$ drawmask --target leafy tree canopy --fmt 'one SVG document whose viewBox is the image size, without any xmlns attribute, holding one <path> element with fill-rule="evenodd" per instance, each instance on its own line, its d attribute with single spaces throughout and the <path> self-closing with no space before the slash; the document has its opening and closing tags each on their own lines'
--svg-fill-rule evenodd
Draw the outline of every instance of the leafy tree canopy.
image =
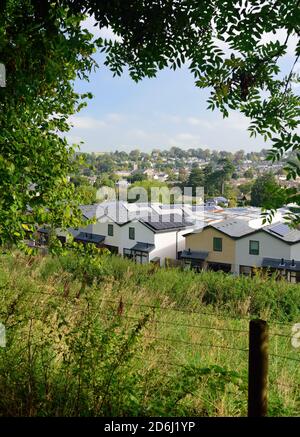
<svg viewBox="0 0 300 437">
<path fill-rule="evenodd" d="M 243 0 L 238 1 L 224 0 L 127 0 L 59 0 L 55 2 L 48 0 L 7 0 L 1 2 L 0 25 L 0 62 L 6 66 L 6 87 L 0 89 L 0 242 L 10 240 L 17 241 L 22 239 L 28 222 L 37 223 L 50 222 L 56 225 L 69 222 L 75 215 L 75 199 L 72 185 L 65 181 L 74 165 L 74 151 L 62 136 L 69 128 L 68 118 L 83 106 L 82 98 L 91 96 L 74 93 L 73 82 L 76 77 L 86 78 L 95 65 L 92 55 L 97 45 L 106 55 L 105 63 L 116 75 L 120 75 L 126 67 L 134 81 L 155 76 L 158 70 L 168 67 L 175 69 L 187 62 L 198 87 L 210 89 L 209 108 L 218 108 L 226 117 L 230 110 L 237 110 L 250 118 L 250 134 L 272 139 L 273 143 L 270 159 L 277 160 L 288 150 L 299 150 L 299 136 L 297 132 L 299 121 L 299 97 L 293 92 L 292 83 L 297 79 L 294 69 L 300 54 L 299 41 L 295 50 L 295 60 L 289 72 L 284 78 L 279 66 L 280 59 L 286 54 L 289 38 L 300 33 L 299 0 Z M 110 26 L 119 38 L 115 41 L 100 39 L 92 43 L 92 35 L 80 26 L 87 15 L 94 16 L 99 27 Z M 284 44 L 278 41 L 264 42 L 262 36 L 264 32 L 274 32 L 284 30 L 287 36 Z M 287 163 L 287 174 L 290 179 L 300 175 L 299 160 L 291 164 Z M 299 196 L 293 193 L 291 199 L 299 201 Z M 30 217 L 26 212 L 29 206 L 32 213 Z"/>
<path fill-rule="evenodd" d="M 160 1 L 134 0 L 120 3 L 118 0 L 96 1 L 81 0 L 76 2 L 76 10 L 84 10 L 94 15 L 99 26 L 110 26 L 120 38 L 116 41 L 98 40 L 98 44 L 106 55 L 105 64 L 117 75 L 121 75 L 126 65 L 132 78 L 137 81 L 145 77 L 154 77 L 158 70 L 168 67 L 175 69 L 187 63 L 198 87 L 209 88 L 211 92 L 208 102 L 209 109 L 219 109 L 226 118 L 231 110 L 238 110 L 250 119 L 249 130 L 251 136 L 262 135 L 265 140 L 272 139 L 273 146 L 267 157 L 272 161 L 282 158 L 287 151 L 300 149 L 298 130 L 299 120 L 299 96 L 295 94 L 292 84 L 299 81 L 299 76 L 293 71 L 300 55 L 300 14 L 299 1 L 291 0 L 253 0 L 249 1 L 213 0 Z M 285 76 L 279 66 L 282 57 L 286 54 L 290 38 L 295 36 L 299 38 L 294 53 L 295 57 L 290 70 Z M 295 162 L 287 162 L 286 169 L 288 178 L 295 178 L 300 175 L 299 159 Z M 285 31 L 286 38 L 283 44 L 276 38 L 265 43 L 261 36 L 266 32 L 275 35 L 277 31 Z M 294 192 L 286 191 L 285 201 L 300 201 L 299 196 Z M 278 204 L 268 202 L 270 208 Z M 70 1 L 71 6 L 75 6 L 75 1 Z"/>
<path fill-rule="evenodd" d="M 6 68 L 6 86 L 0 89 L 0 243 L 9 242 L 20 242 L 35 223 L 47 223 L 57 226 L 69 225 L 79 220 L 79 214 L 74 186 L 68 182 L 67 176 L 74 171 L 74 166 L 78 162 L 73 149 L 62 135 L 69 129 L 68 117 L 79 110 L 84 104 L 83 99 L 91 96 L 75 94 L 72 84 L 76 76 L 87 78 L 95 63 L 91 57 L 95 49 L 91 42 L 92 36 L 88 31 L 82 29 L 80 24 L 85 17 L 81 12 L 69 14 L 67 7 L 62 7 L 60 2 L 45 2 L 25 0 L 1 2 L 0 25 L 0 60 Z"/>
<path fill-rule="evenodd" d="M 193 167 L 191 171 L 186 185 L 189 187 L 193 188 L 192 189 L 193 196 L 195 196 L 197 187 L 204 187 L 205 185 L 205 175 L 202 169 L 201 169 L 197 167 Z"/>
<path fill-rule="evenodd" d="M 270 204 L 270 196 L 274 196 L 275 200 L 276 201 L 280 204 L 282 200 L 280 196 L 284 193 L 276 181 L 275 176 L 271 173 L 267 173 L 257 178 L 251 188 L 251 206 L 261 207 L 266 206 Z"/>
</svg>

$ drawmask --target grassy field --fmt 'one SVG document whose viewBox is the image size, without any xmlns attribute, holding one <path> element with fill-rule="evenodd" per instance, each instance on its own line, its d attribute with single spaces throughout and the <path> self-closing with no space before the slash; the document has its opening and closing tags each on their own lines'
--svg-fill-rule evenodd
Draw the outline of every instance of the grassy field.
<svg viewBox="0 0 300 437">
<path fill-rule="evenodd" d="M 173 269 L 160 269 L 152 265 L 140 266 L 118 257 L 75 254 L 57 257 L 27 256 L 16 252 L 0 256 L 0 320 L 6 327 L 7 346 L 0 349 L 0 411 L 2 415 L 79 416 L 113 415 L 164 416 L 241 416 L 247 413 L 248 326 L 250 317 L 261 317 L 270 323 L 269 416 L 300 415 L 300 350 L 291 346 L 291 326 L 300 320 L 300 286 L 257 275 L 253 278 L 235 277 L 218 272 L 204 272 L 200 274 Z"/>
</svg>

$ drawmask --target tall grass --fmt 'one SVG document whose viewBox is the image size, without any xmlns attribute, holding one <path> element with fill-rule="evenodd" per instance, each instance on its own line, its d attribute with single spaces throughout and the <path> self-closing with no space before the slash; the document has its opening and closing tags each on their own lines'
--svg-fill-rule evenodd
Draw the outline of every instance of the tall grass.
<svg viewBox="0 0 300 437">
<path fill-rule="evenodd" d="M 133 415 L 197 415 L 204 416 L 247 415 L 247 372 L 248 320 L 251 315 L 269 320 L 271 333 L 270 348 L 271 354 L 300 359 L 300 353 L 291 347 L 289 335 L 292 322 L 299 322 L 300 302 L 300 286 L 257 275 L 253 278 L 238 277 L 212 272 L 195 273 L 171 269 L 161 269 L 152 265 L 140 266 L 120 257 L 108 256 L 82 258 L 75 253 L 60 257 L 28 257 L 16 252 L 0 256 L 0 321 L 6 326 L 7 346 L 0 349 L 0 411 L 2 415 L 58 416 Z M 269 390 L 270 396 L 269 415 L 298 415 L 300 410 L 300 363 L 270 355 Z"/>
</svg>

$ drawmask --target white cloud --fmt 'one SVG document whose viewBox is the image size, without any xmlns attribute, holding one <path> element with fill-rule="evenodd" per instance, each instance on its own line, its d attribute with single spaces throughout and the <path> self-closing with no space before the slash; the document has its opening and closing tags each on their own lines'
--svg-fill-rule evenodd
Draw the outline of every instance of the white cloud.
<svg viewBox="0 0 300 437">
<path fill-rule="evenodd" d="M 166 123 L 171 123 L 178 124 L 182 123 L 183 119 L 183 118 L 177 115 L 170 114 L 166 114 L 156 113 L 155 115 L 161 120 Z"/>
<path fill-rule="evenodd" d="M 221 129 L 225 127 L 229 127 L 235 130 L 246 130 L 249 124 L 249 123 L 246 117 L 240 113 L 236 112 L 231 112 L 230 116 L 224 120 L 220 114 L 216 115 L 213 119 L 208 119 L 197 117 L 189 117 L 186 119 L 186 123 L 196 128 L 201 127 L 202 129 L 213 130 Z"/>
<path fill-rule="evenodd" d="M 173 146 L 182 147 L 202 147 L 203 142 L 201 140 L 201 135 L 193 134 L 192 134 L 188 132 L 183 132 L 176 134 L 173 136 L 169 137 L 167 142 L 166 144 L 171 147 Z"/>
<path fill-rule="evenodd" d="M 74 128 L 81 129 L 101 129 L 105 127 L 111 127 L 125 120 L 124 115 L 117 113 L 109 113 L 100 119 L 95 117 L 85 116 L 80 116 L 74 115 L 69 118 L 70 123 L 72 124 Z"/>
<path fill-rule="evenodd" d="M 194 117 L 189 117 L 188 116 L 187 121 L 189 124 L 199 126 L 197 125 L 201 124 L 201 119 Z"/>
<path fill-rule="evenodd" d="M 186 133 L 180 133 L 176 135 L 176 138 L 180 141 L 190 141 L 199 140 L 199 135 L 195 135 L 190 133 L 184 132 Z"/>
<path fill-rule="evenodd" d="M 248 150 L 260 149 L 269 145 L 258 139 L 250 139 L 247 130 L 249 124 L 247 118 L 237 112 L 233 112 L 226 120 L 218 113 L 213 113 L 206 112 L 203 117 L 192 115 L 179 117 L 178 123 L 171 124 L 166 121 L 170 115 L 161 113 L 159 117 L 155 114 L 148 114 L 146 120 L 142 114 L 137 114 L 128 116 L 121 113 L 108 113 L 99 119 L 92 117 L 73 117 L 74 127 L 70 134 L 76 138 L 75 144 L 84 139 L 85 145 L 81 147 L 83 151 L 99 151 L 123 149 L 129 150 L 135 148 L 146 151 L 156 148 L 164 148 L 174 146 L 187 148 L 191 147 L 214 148 L 226 150 L 237 150 L 244 148 Z"/>
<path fill-rule="evenodd" d="M 246 116 L 238 112 L 231 112 L 228 118 L 224 119 L 220 117 L 218 118 L 220 119 L 215 122 L 215 126 L 220 128 L 221 130 L 223 126 L 234 129 L 235 130 L 242 131 L 246 131 L 249 125 L 249 121 Z"/>
<path fill-rule="evenodd" d="M 66 138 L 69 144 L 80 144 L 78 143 L 83 142 L 83 140 L 80 136 L 72 135 L 67 135 Z"/>
<path fill-rule="evenodd" d="M 85 129 L 95 129 L 102 128 L 107 125 L 106 124 L 103 120 L 100 120 L 92 117 L 82 116 L 71 116 L 69 120 L 73 126 L 74 128 Z"/>
<path fill-rule="evenodd" d="M 118 123 L 124 120 L 124 118 L 125 118 L 123 114 L 115 113 L 108 113 L 105 118 L 108 122 L 117 123 Z"/>
<path fill-rule="evenodd" d="M 200 126 L 203 128 L 207 129 L 211 129 L 215 126 L 213 126 L 213 122 L 201 118 L 193 117 L 188 117 L 186 120 L 186 121 L 189 125 L 196 126 Z"/>
<path fill-rule="evenodd" d="M 134 138 L 143 139 L 149 138 L 149 133 L 142 129 L 136 128 L 128 131 L 128 134 Z"/>
</svg>

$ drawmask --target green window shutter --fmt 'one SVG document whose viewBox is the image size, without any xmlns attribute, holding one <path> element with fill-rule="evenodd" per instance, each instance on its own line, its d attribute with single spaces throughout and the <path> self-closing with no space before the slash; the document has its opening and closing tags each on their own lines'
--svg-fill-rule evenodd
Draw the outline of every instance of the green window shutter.
<svg viewBox="0 0 300 437">
<path fill-rule="evenodd" d="M 217 251 L 221 252 L 222 250 L 222 238 L 216 237 L 214 237 L 213 240 L 213 250 L 215 251 Z"/>
</svg>

